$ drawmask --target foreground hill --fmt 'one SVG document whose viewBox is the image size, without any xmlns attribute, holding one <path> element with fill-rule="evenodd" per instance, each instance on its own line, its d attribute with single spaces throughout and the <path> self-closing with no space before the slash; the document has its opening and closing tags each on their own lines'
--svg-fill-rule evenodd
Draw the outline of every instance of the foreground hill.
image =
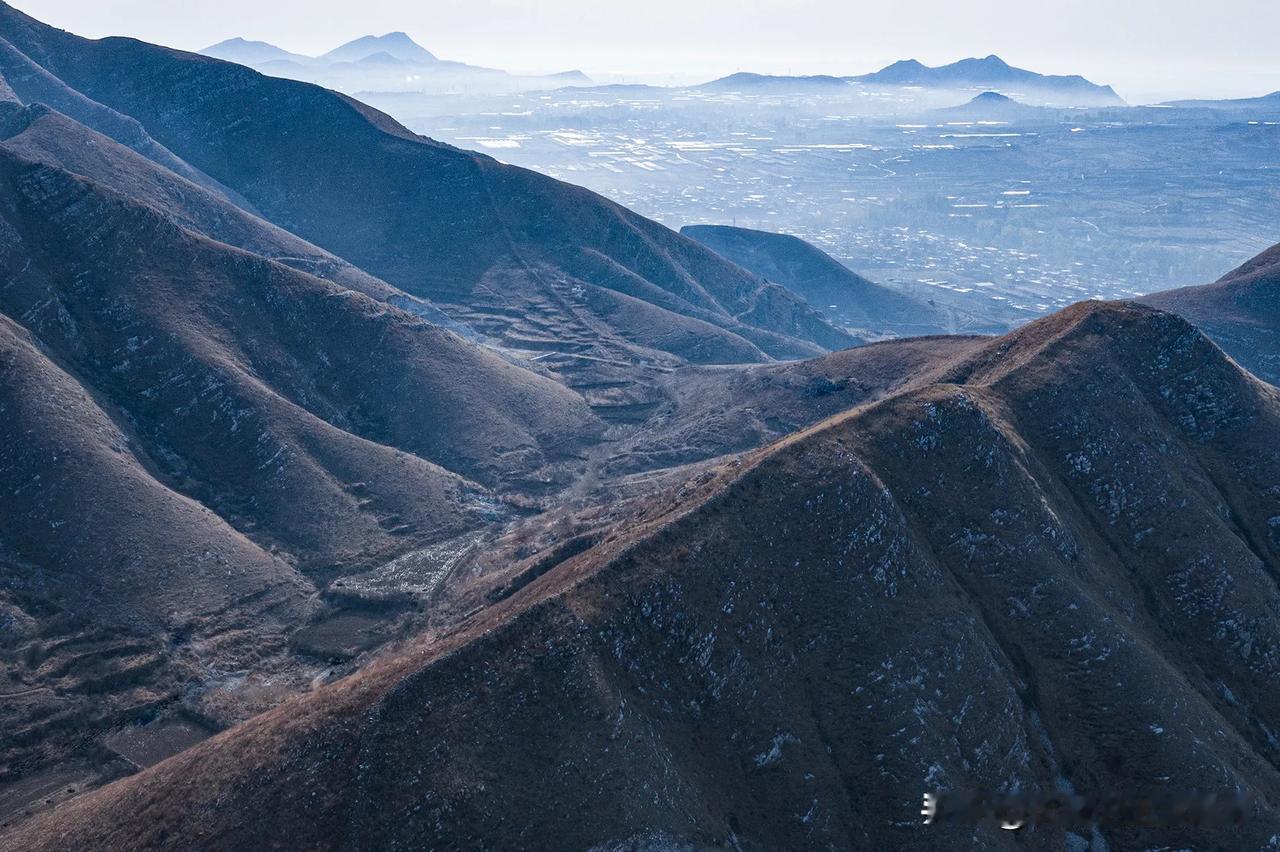
<svg viewBox="0 0 1280 852">
<path fill-rule="evenodd" d="M 1251 260 L 1213 284 L 1158 293 L 1143 298 L 1144 302 L 1181 315 L 1199 327 L 1240 364 L 1268 382 L 1280 386 L 1280 245 Z"/>
<path fill-rule="evenodd" d="M 837 324 L 858 334 L 880 337 L 887 335 L 918 335 L 954 331 L 954 324 L 942 309 L 863 278 L 818 248 L 794 236 L 722 225 L 694 225 L 681 228 L 681 234 L 702 243 L 735 263 L 797 294 Z"/>
<path fill-rule="evenodd" d="M 1134 798 L 1199 790 L 1243 791 L 1254 799 L 1243 824 L 1209 830 L 1107 828 L 1091 840 L 1118 850 L 1193 843 L 1203 849 L 1261 848 L 1280 828 L 1275 728 L 1280 719 L 1278 628 L 1280 393 L 1239 370 L 1190 325 L 1170 315 L 1128 304 L 1079 305 L 956 358 L 937 380 L 838 416 L 760 452 L 727 462 L 706 485 L 654 503 L 645 515 L 445 636 L 427 638 L 400 656 L 252 721 L 161 765 L 37 817 L 0 840 L 3 849 L 420 846 L 440 847 L 673 848 L 1083 848 L 1091 838 L 1045 827 L 1003 833 L 993 825 L 922 827 L 917 814 L 921 791 L 934 788 L 1115 793 Z"/>
</svg>

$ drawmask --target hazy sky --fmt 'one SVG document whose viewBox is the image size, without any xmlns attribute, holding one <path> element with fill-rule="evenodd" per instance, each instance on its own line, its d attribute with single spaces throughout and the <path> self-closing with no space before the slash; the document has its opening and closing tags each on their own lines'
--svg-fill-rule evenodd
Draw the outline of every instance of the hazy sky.
<svg viewBox="0 0 1280 852">
<path fill-rule="evenodd" d="M 360 35 L 403 29 L 438 56 L 526 73 L 580 68 L 603 79 L 610 74 L 668 76 L 685 82 L 744 69 L 770 73 L 861 73 L 906 56 L 937 64 L 970 55 L 997 53 L 1012 63 L 1047 73 L 1082 73 L 1096 81 L 1110 83 L 1133 102 L 1183 95 L 1257 95 L 1280 89 L 1280 0 L 950 0 L 632 0 L 624 3 L 581 0 L 93 0 L 12 0 L 15 6 L 43 20 L 87 36 L 128 35 L 193 51 L 235 35 L 268 41 L 297 52 L 315 54 Z"/>
</svg>

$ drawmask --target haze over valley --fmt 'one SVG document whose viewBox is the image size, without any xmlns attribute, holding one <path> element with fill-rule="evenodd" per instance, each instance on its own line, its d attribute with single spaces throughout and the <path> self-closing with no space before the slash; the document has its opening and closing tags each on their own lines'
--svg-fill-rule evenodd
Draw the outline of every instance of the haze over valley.
<svg viewBox="0 0 1280 852">
<path fill-rule="evenodd" d="M 729 224 L 793 234 L 811 241 L 864 275 L 922 297 L 939 299 L 998 323 L 1014 324 L 1085 298 L 1125 298 L 1212 279 L 1269 246 L 1268 224 L 1280 218 L 1280 200 L 1274 190 L 1280 162 L 1280 98 L 1254 104 L 1147 108 L 1008 108 L 981 98 L 982 91 L 868 91 L 865 87 L 757 86 L 742 80 L 732 87 L 681 89 L 598 87 L 483 99 L 365 93 L 361 96 L 425 134 L 584 185 L 674 228 L 692 224 Z"/>
</svg>

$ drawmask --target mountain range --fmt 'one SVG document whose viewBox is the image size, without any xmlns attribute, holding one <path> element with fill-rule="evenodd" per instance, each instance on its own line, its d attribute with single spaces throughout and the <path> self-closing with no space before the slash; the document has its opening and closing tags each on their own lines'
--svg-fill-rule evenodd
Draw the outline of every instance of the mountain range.
<svg viewBox="0 0 1280 852">
<path fill-rule="evenodd" d="M 677 233 L 585 190 L 420 136 L 351 97 L 232 63 L 124 39 L 83 40 L 0 4 L 0 849 L 447 848 L 1264 848 L 1280 831 L 1280 632 L 1280 398 L 1276 368 L 1278 246 L 1212 284 L 1124 303 L 1085 302 L 999 337 L 917 334 L 965 328 L 961 318 L 867 280 L 797 237 L 713 225 Z M 1240 794 L 1244 820 L 1220 827 L 922 825 L 921 793 L 971 788 L 1042 795 Z M 395 37 L 351 47 L 361 62 L 411 48 Z"/>
<path fill-rule="evenodd" d="M 318 57 L 292 53 L 265 42 L 233 38 L 200 50 L 203 55 L 248 66 L 274 76 L 314 83 L 349 93 L 364 91 L 389 92 L 430 92 L 494 93 L 555 88 L 572 84 L 589 85 L 591 81 L 578 70 L 539 76 L 513 75 L 504 71 L 440 59 L 414 41 L 405 32 L 395 32 L 380 36 L 365 36 L 344 44 Z"/>
<path fill-rule="evenodd" d="M 921 86 L 935 88 L 978 88 L 996 91 L 1002 94 L 1020 94 L 1023 98 L 1058 106 L 1118 106 L 1124 103 L 1110 86 L 1095 84 L 1078 75 L 1045 75 L 1011 66 L 998 56 L 990 55 L 983 58 L 968 58 L 946 65 L 934 67 L 927 66 L 913 59 L 898 61 L 876 72 L 849 78 L 859 83 L 899 86 Z"/>
<path fill-rule="evenodd" d="M 1078 75 L 1046 75 L 1011 66 L 994 54 L 983 58 L 971 58 L 936 67 L 929 67 L 914 59 L 898 61 L 876 72 L 854 76 L 772 76 L 742 72 L 718 79 L 699 87 L 711 91 L 773 91 L 836 92 L 853 84 L 900 89 L 919 88 L 939 90 L 988 90 L 1039 105 L 1065 107 L 1123 106 L 1124 102 L 1110 86 L 1095 84 Z"/>
</svg>

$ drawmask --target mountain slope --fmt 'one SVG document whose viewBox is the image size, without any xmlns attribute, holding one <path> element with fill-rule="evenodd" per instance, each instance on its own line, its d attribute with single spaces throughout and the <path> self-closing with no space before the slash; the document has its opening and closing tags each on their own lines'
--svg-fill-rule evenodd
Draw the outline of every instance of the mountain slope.
<svg viewBox="0 0 1280 852">
<path fill-rule="evenodd" d="M 695 225 L 682 228 L 681 234 L 700 242 L 733 262 L 795 293 L 834 322 L 856 333 L 882 337 L 887 334 L 931 334 L 950 330 L 948 319 L 940 309 L 865 279 L 814 246 L 794 236 L 720 225 Z"/>
<path fill-rule="evenodd" d="M 67 86 L 4 39 L 0 37 L 0 73 L 5 79 L 5 87 L 13 103 L 40 103 L 53 108 L 197 184 L 229 197 L 242 206 L 249 207 L 248 202 L 176 156 L 148 134 L 138 121 L 93 101 Z"/>
<path fill-rule="evenodd" d="M 354 845 L 811 848 L 1064 848 L 1090 843 L 1053 826 L 1004 833 L 994 825 L 919 825 L 920 791 L 973 785 L 993 791 L 1113 793 L 1133 798 L 1201 789 L 1249 792 L 1254 797 L 1243 824 L 1210 830 L 1105 828 L 1095 839 L 1121 850 L 1192 842 L 1203 849 L 1260 848 L 1280 827 L 1280 754 L 1270 734 L 1278 719 L 1280 541 L 1268 519 L 1280 515 L 1280 394 L 1239 371 L 1185 321 L 1136 306 L 1086 304 L 1033 324 L 955 362 L 945 380 L 863 407 L 722 468 L 713 481 L 652 505 L 647 515 L 545 574 L 456 631 L 233 730 L 164 764 L 35 818 L 0 841 L 3 849 Z M 575 802 L 576 819 L 562 819 L 565 801 Z"/>
<path fill-rule="evenodd" d="M 465 540 L 552 502 L 579 476 L 603 429 L 583 398 L 526 362 L 473 344 L 445 329 L 480 337 L 433 306 L 260 217 L 254 204 L 159 143 L 137 120 L 87 97 L 0 39 L 0 323 L 4 326 L 0 471 L 0 698 L 0 823 L 24 788 L 71 766 L 87 775 L 79 789 L 137 767 L 116 752 L 115 736 L 150 738 L 137 723 L 194 719 L 203 736 L 308 688 L 325 666 L 344 665 L 405 626 L 413 601 L 383 602 L 371 616 L 335 590 L 345 577 L 379 571 L 405 554 Z M 719 334 L 749 359 L 764 360 L 754 342 L 682 315 L 690 349 Z M 4 8 L 22 27 L 48 31 Z M 128 76 L 128 68 L 108 66 L 107 77 Z M 212 59 L 201 64 L 251 74 Z"/>
<path fill-rule="evenodd" d="M 0 106 L 0 134 L 4 147 L 27 159 L 59 167 L 161 211 L 181 227 L 293 267 L 402 308 L 474 339 L 477 333 L 455 321 L 427 301 L 409 295 L 241 208 L 220 192 L 195 184 L 163 165 L 156 163 L 43 105 L 4 104 Z"/>
<path fill-rule="evenodd" d="M 96 102 L 133 117 L 178 156 L 236 191 L 269 220 L 413 295 L 422 296 L 515 349 L 544 357 L 546 365 L 572 384 L 591 389 L 618 382 L 628 363 L 679 363 L 680 357 L 652 346 L 649 332 L 601 315 L 582 299 L 588 286 L 600 286 L 646 301 L 651 322 L 681 322 L 671 313 L 717 326 L 723 345 L 702 350 L 707 361 L 742 360 L 743 340 L 757 349 L 753 359 L 802 357 L 855 342 L 827 324 L 801 301 L 673 233 L 587 191 L 412 135 L 386 116 L 336 94 L 294 82 L 264 77 L 244 68 L 123 39 L 92 42 L 47 28 L 8 7 L 1 7 L 0 33 L 29 56 L 39 56 L 46 70 Z"/>
<path fill-rule="evenodd" d="M 108 730 L 148 715 L 206 687 L 221 671 L 263 668 L 283 649 L 285 635 L 306 618 L 315 589 L 287 560 L 252 541 L 223 518 L 156 475 L 154 464 L 126 416 L 53 361 L 28 331 L 0 313 L 0 509 L 0 730 L 0 824 L 10 817 L 9 793 L 45 768 L 103 753 L 95 739 Z"/>
<path fill-rule="evenodd" d="M 1280 385 L 1280 246 L 1276 246 L 1248 262 L 1211 285 L 1184 288 L 1143 297 L 1143 302 L 1181 315 L 1199 327 L 1240 364 L 1261 378 L 1275 385 Z"/>
<path fill-rule="evenodd" d="M 1161 104 L 1162 107 L 1169 107 L 1189 109 L 1203 109 L 1228 111 L 1251 110 L 1260 111 L 1273 114 L 1280 111 L 1280 90 L 1267 95 L 1257 97 L 1232 99 L 1205 99 L 1172 101 Z"/>
<path fill-rule="evenodd" d="M 260 549 L 207 508 L 160 483 L 148 469 L 151 465 L 134 438 L 76 379 L 52 361 L 26 329 L 0 315 L 0 420 L 5 434 L 0 459 L 2 535 L 6 554 L 34 566 L 28 577 L 5 576 L 7 588 L 28 584 L 72 612 L 92 612 L 106 621 L 153 628 L 234 606 L 239 601 L 267 597 L 253 607 L 258 611 L 284 603 L 297 609 L 309 587 L 287 564 Z"/>
<path fill-rule="evenodd" d="M 120 771 L 100 737 L 119 725 L 197 706 L 206 726 L 236 722 L 310 682 L 288 642 L 312 621 L 323 622 L 333 609 L 317 595 L 335 577 L 368 570 L 410 550 L 492 525 L 506 515 L 501 500 L 525 508 L 539 505 L 574 479 L 601 430 L 581 396 L 419 317 L 431 308 L 61 114 L 12 100 L 0 106 L 0 550 L 0 622 L 8 626 L 0 646 L 0 784 L 22 784 L 48 766 L 87 760 L 90 774 Z M 218 685 L 237 670 L 248 679 L 244 694 Z M 253 698 L 259 676 L 272 684 L 275 700 Z M 258 255 L 210 238 L 208 233 L 264 253 Z M 206 693 L 221 696 L 216 707 L 204 707 Z M 377 299 L 405 304 L 410 314 Z M 312 268 L 330 281 L 292 267 Z"/>
<path fill-rule="evenodd" d="M 557 457 L 544 449 L 570 441 L 591 421 L 581 400 L 554 384 L 400 311 L 309 276 L 194 235 L 146 208 L 62 172 L 6 154 L 1 162 L 9 239 L 5 264 L 11 275 L 0 308 L 39 335 L 43 345 L 83 373 L 150 432 L 160 454 L 211 501 L 291 544 L 295 552 L 333 559 L 392 542 L 373 513 L 356 508 L 364 499 L 343 492 L 340 483 L 364 481 L 375 494 L 383 482 L 392 507 L 428 535 L 465 525 L 461 482 L 423 458 L 490 485 L 521 480 Z M 285 487 L 298 499 L 287 501 L 270 496 Z M 391 446 L 417 454 L 418 459 L 392 451 Z"/>
</svg>

